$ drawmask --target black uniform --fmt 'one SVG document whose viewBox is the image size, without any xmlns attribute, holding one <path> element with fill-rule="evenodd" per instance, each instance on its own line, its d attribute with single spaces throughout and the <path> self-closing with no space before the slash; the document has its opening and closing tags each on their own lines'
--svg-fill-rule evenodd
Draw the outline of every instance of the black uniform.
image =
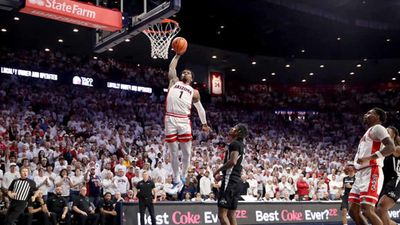
<svg viewBox="0 0 400 225">
<path fill-rule="evenodd" d="M 144 220 L 146 207 L 147 207 L 152 221 L 152 225 L 156 225 L 156 221 L 154 211 L 153 199 L 154 197 L 152 191 L 155 187 L 155 185 L 153 181 L 149 179 L 149 180 L 146 181 L 142 180 L 141 181 L 137 183 L 137 188 L 138 192 L 137 196 L 139 200 L 139 208 L 141 225 L 145 225 Z"/>
<path fill-rule="evenodd" d="M 114 216 L 109 214 L 102 214 L 100 215 L 101 221 L 101 225 L 106 225 L 104 224 L 111 225 L 116 225 L 117 223 L 117 215 Z M 115 208 L 112 200 L 108 201 L 107 201 L 104 199 L 100 201 L 98 208 L 101 209 L 109 211 L 115 211 Z"/>
<path fill-rule="evenodd" d="M 243 140 L 236 139 L 229 145 L 228 150 L 225 155 L 224 164 L 228 161 L 231 154 L 231 152 L 235 151 L 239 152 L 238 160 L 235 166 L 223 172 L 223 178 L 218 200 L 218 207 L 225 208 L 231 210 L 236 210 L 238 202 L 240 198 L 240 194 L 242 187 L 242 181 L 241 177 L 242 167 L 242 160 L 244 156 L 244 147 Z"/>
<path fill-rule="evenodd" d="M 9 208 L 7 212 L 6 220 L 5 224 L 8 225 L 14 225 L 19 216 L 23 213 L 26 207 L 27 207 L 28 201 L 33 195 L 36 190 L 37 190 L 36 185 L 34 181 L 29 179 L 28 178 L 24 179 L 19 178 L 12 181 L 10 185 L 8 190 L 16 193 L 16 194 L 15 198 L 11 200 Z"/>
<path fill-rule="evenodd" d="M 4 224 L 6 216 L 7 210 L 7 205 L 8 203 L 6 202 L 6 198 L 4 195 L 1 199 L 0 197 L 0 224 Z"/>
<path fill-rule="evenodd" d="M 99 215 L 95 213 L 92 214 L 90 208 L 91 206 L 89 198 L 89 197 L 84 196 L 80 195 L 78 196 L 77 196 L 73 203 L 73 206 L 76 206 L 78 209 L 87 213 L 87 216 L 75 212 L 74 216 L 76 216 L 78 223 L 78 225 L 85 225 L 88 221 L 92 222 L 89 224 L 98 225 Z"/>
<path fill-rule="evenodd" d="M 40 221 L 40 224 L 43 224 L 48 225 L 49 223 L 49 218 L 48 214 L 42 211 L 42 210 L 35 213 L 29 213 L 29 209 L 28 211 L 27 218 L 27 225 L 31 225 L 32 224 L 32 220 L 35 219 L 38 221 Z M 42 207 L 42 204 L 38 201 L 36 200 L 32 201 L 31 198 L 28 202 L 28 208 L 30 207 L 33 209 L 38 209 Z"/>
<path fill-rule="evenodd" d="M 348 200 L 349 194 L 351 190 L 351 188 L 348 188 L 344 186 L 347 184 L 353 185 L 355 181 L 355 176 L 349 177 L 351 176 L 348 176 L 343 178 L 343 185 L 345 188 L 344 193 L 342 197 L 342 201 L 341 205 L 340 210 L 347 209 L 349 209 L 348 204 Z"/>
<path fill-rule="evenodd" d="M 62 217 L 61 219 L 65 207 L 68 207 L 66 199 L 63 196 L 59 195 L 53 195 L 47 199 L 47 206 L 50 213 L 51 211 L 51 221 L 53 225 L 54 225 L 58 224 L 56 223 L 62 221 Z M 71 221 L 71 216 L 69 212 L 68 211 L 64 220 L 66 224 L 66 225 L 70 225 Z"/>
<path fill-rule="evenodd" d="M 380 195 L 381 198 L 384 194 L 385 195 L 392 199 L 396 202 L 400 197 L 400 184 L 399 180 L 400 168 L 400 157 L 395 157 L 392 155 L 384 158 L 384 166 L 383 170 L 384 174 L 384 182 L 382 191 Z"/>
</svg>

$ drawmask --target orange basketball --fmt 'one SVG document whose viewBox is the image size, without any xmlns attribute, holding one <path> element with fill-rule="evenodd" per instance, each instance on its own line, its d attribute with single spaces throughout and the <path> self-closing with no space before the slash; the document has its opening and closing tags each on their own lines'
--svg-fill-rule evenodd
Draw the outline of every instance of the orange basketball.
<svg viewBox="0 0 400 225">
<path fill-rule="evenodd" d="M 188 44 L 185 38 L 181 37 L 176 37 L 172 42 L 172 47 L 175 52 L 179 55 L 181 55 L 185 53 L 187 49 Z"/>
</svg>

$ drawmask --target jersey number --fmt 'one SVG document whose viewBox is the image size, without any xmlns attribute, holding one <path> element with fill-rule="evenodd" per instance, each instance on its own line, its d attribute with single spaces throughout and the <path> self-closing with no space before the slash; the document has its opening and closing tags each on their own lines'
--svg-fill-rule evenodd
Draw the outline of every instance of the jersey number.
<svg viewBox="0 0 400 225">
<path fill-rule="evenodd" d="M 180 95 L 179 98 L 181 98 L 183 94 L 183 91 L 180 91 Z"/>
</svg>

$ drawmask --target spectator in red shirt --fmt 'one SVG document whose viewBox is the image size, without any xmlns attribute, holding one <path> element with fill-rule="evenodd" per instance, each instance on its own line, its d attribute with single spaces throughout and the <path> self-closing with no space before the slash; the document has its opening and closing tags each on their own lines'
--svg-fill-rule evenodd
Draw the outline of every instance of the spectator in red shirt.
<svg viewBox="0 0 400 225">
<path fill-rule="evenodd" d="M 144 159 L 143 161 L 142 156 L 140 153 L 137 158 L 136 165 L 138 167 L 141 169 L 143 168 L 144 164 Z"/>
<path fill-rule="evenodd" d="M 309 187 L 308 183 L 304 180 L 304 175 L 302 174 L 301 173 L 297 181 L 297 191 L 299 196 L 301 200 L 306 200 L 306 198 L 308 198 L 309 191 Z"/>
<path fill-rule="evenodd" d="M 131 164 L 128 168 L 128 170 L 125 175 L 128 179 L 129 181 L 130 186 L 131 186 L 130 188 L 132 189 L 132 186 L 131 179 L 136 176 L 135 172 L 134 171 L 134 166 L 132 165 Z"/>
<path fill-rule="evenodd" d="M 5 151 L 7 147 L 3 140 L 3 136 L 0 136 L 0 150 L 1 150 Z"/>
</svg>

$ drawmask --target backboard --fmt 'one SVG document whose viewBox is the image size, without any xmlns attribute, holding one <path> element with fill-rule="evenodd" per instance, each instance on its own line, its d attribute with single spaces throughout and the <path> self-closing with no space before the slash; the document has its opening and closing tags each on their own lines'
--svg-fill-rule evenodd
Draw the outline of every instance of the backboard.
<svg viewBox="0 0 400 225">
<path fill-rule="evenodd" d="M 101 30 L 97 30 L 96 33 L 94 48 L 94 52 L 101 53 L 123 42 L 127 39 L 129 39 L 137 35 L 150 26 L 170 17 L 179 12 L 181 5 L 181 0 L 125 0 L 125 2 L 129 2 L 131 4 L 123 3 L 121 6 L 121 11 L 123 14 L 123 26 L 122 31 L 112 32 Z"/>
</svg>

